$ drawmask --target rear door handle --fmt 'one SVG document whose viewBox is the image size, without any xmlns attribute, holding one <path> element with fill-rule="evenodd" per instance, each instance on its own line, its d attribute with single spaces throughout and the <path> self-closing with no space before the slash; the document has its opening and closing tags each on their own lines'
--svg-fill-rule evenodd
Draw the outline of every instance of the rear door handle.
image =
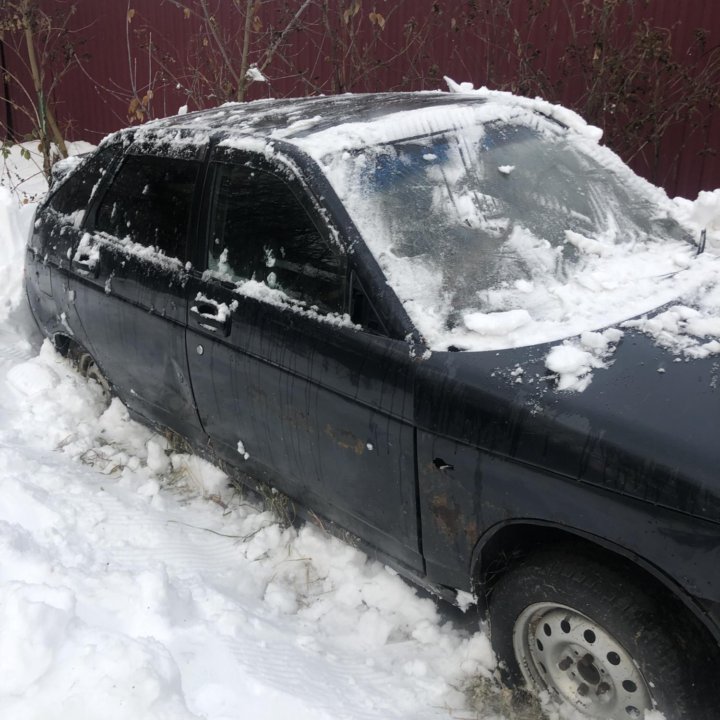
<svg viewBox="0 0 720 720">
<path fill-rule="evenodd" d="M 73 258 L 71 264 L 73 270 L 82 275 L 88 277 L 98 278 L 100 273 L 100 263 L 98 258 L 93 259 L 88 255 L 82 254 Z"/>
</svg>

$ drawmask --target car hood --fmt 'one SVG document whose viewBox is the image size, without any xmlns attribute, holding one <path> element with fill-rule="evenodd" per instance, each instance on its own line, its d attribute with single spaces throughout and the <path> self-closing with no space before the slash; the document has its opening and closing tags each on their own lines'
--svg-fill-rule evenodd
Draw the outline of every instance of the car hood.
<svg viewBox="0 0 720 720">
<path fill-rule="evenodd" d="M 416 383 L 416 423 L 422 429 L 463 442 L 528 465 L 689 514 L 720 522 L 720 356 L 689 360 L 666 351 L 644 335 L 630 329 L 619 340 L 610 365 L 594 370 L 583 391 L 558 389 L 558 376 L 545 364 L 552 345 L 479 353 L 434 353 L 419 365 Z"/>
</svg>

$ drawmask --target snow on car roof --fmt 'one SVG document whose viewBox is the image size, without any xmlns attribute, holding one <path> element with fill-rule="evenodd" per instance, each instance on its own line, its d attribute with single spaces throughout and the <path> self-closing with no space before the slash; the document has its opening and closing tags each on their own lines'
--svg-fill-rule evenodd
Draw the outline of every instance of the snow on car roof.
<svg viewBox="0 0 720 720">
<path fill-rule="evenodd" d="M 154 121 L 144 125 L 143 129 L 152 130 L 188 128 L 209 131 L 223 130 L 235 135 L 250 135 L 272 139 L 283 139 L 296 145 L 315 136 L 323 135 L 325 140 L 329 139 L 327 132 L 333 128 L 367 126 L 396 125 L 397 115 L 445 109 L 452 111 L 468 105 L 490 104 L 501 114 L 509 108 L 521 108 L 542 114 L 557 121 L 566 127 L 595 141 L 603 134 L 600 130 L 587 124 L 581 117 L 569 109 L 537 99 L 524 98 L 505 92 L 485 89 L 473 90 L 470 84 L 457 84 L 445 78 L 452 92 L 434 91 L 374 93 L 275 99 L 262 99 L 249 102 L 232 102 L 213 109 L 203 110 Z"/>
<path fill-rule="evenodd" d="M 156 121 L 146 124 L 145 128 L 201 128 L 205 130 L 225 130 L 239 134 L 249 134 L 270 138 L 281 130 L 286 138 L 303 137 L 349 122 L 371 123 L 395 114 L 435 106 L 457 105 L 468 102 L 468 97 L 437 91 L 402 93 L 347 94 L 335 96 L 319 96 L 300 98 L 264 99 L 241 103 L 237 102 L 227 103 L 217 108 L 199 111 Z M 473 102 L 486 102 L 478 98 L 472 98 Z"/>
</svg>

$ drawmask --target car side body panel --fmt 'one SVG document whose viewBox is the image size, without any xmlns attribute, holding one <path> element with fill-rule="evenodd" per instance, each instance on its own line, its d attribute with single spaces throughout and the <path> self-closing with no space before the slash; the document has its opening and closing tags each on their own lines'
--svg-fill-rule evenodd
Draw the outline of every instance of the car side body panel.
<svg viewBox="0 0 720 720">
<path fill-rule="evenodd" d="M 715 365 L 712 361 L 673 362 L 673 357 L 642 336 L 628 334 L 616 351 L 617 364 L 595 372 L 591 385 L 582 393 L 564 393 L 554 390 L 554 378 L 544 370 L 542 348 L 468 354 L 436 353 L 418 369 L 416 391 L 419 485 L 424 550 L 429 576 L 436 582 L 452 585 L 471 577 L 478 548 L 496 527 L 515 521 L 550 525 L 606 542 L 625 555 L 642 557 L 667 578 L 673 578 L 687 594 L 716 603 L 720 597 L 720 579 L 714 569 L 720 561 L 718 446 L 713 438 L 720 399 L 714 389 Z M 676 438 L 684 419 L 663 410 L 665 406 L 686 407 L 688 412 L 705 418 L 696 435 L 681 448 Z M 682 403 L 672 393 L 683 393 Z"/>
</svg>

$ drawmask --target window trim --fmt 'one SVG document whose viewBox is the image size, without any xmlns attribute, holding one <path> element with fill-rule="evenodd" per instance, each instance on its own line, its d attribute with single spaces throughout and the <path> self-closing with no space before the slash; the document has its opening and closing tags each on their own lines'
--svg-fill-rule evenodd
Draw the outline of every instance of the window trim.
<svg viewBox="0 0 720 720">
<path fill-rule="evenodd" d="M 373 316 L 373 321 L 378 327 L 374 328 L 370 325 L 365 326 L 360 323 L 363 331 L 369 334 L 384 337 L 391 337 L 391 333 L 388 330 L 386 324 L 381 315 L 376 309 L 375 304 L 366 290 L 355 269 L 351 269 L 350 274 L 350 304 L 347 312 L 354 323 L 360 320 L 356 317 L 359 311 L 358 305 L 366 305 L 363 309 L 363 314 L 368 314 Z"/>
</svg>

